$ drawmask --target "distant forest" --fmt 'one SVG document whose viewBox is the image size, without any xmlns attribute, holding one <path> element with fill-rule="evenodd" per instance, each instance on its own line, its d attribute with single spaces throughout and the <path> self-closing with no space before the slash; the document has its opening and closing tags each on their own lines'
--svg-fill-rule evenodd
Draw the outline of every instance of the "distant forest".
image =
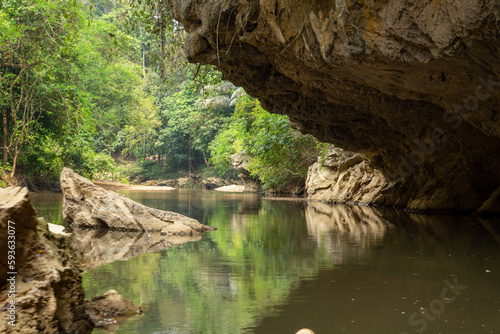
<svg viewBox="0 0 500 334">
<path fill-rule="evenodd" d="M 222 80 L 215 66 L 189 64 L 185 58 L 184 47 L 185 31 L 170 16 L 168 3 L 149 1 L 63 0 L 3 0 L 0 9 L 0 90 L 2 163 L 0 171 L 0 185 L 20 185 L 43 190 L 44 185 L 56 182 L 63 167 L 69 167 L 87 178 L 110 177 L 125 183 L 139 176 L 145 179 L 164 179 L 193 174 L 234 178 L 236 174 L 229 161 L 233 154 L 242 153 L 250 157 L 249 172 L 269 187 L 281 189 L 291 182 L 305 179 L 308 168 L 326 147 L 311 136 L 301 134 L 290 126 L 287 116 L 273 115 L 262 109 L 258 101 L 230 83 Z"/>
</svg>

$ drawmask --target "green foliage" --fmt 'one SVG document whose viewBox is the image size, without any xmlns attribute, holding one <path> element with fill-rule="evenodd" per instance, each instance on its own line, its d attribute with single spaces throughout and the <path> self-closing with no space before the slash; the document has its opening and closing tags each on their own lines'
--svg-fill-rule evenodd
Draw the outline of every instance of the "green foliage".
<svg viewBox="0 0 500 334">
<path fill-rule="evenodd" d="M 82 12 L 80 6 L 74 1 L 57 2 L 50 0 L 11 0 L 4 2 L 0 10 L 2 25 L 7 31 L 0 31 L 0 85 L 3 89 L 0 101 L 0 106 L 3 116 L 3 164 L 10 162 L 12 167 L 10 178 L 15 183 L 15 175 L 18 165 L 30 175 L 38 174 L 43 178 L 56 172 L 64 164 L 70 164 L 74 160 L 86 159 L 82 156 L 92 148 L 91 138 L 94 128 L 85 95 L 79 88 L 75 77 L 70 74 L 77 53 L 75 47 L 81 25 Z"/>
<path fill-rule="evenodd" d="M 128 164 L 123 164 L 118 166 L 117 169 L 118 172 L 123 175 L 130 179 L 133 179 L 139 176 L 139 175 L 143 175 L 144 171 L 144 170 L 139 164 L 135 163 L 126 163 Z"/>
<path fill-rule="evenodd" d="M 209 144 L 218 132 L 228 120 L 233 110 L 229 105 L 227 95 L 231 93 L 232 89 L 222 92 L 216 92 L 211 94 L 197 90 L 194 81 L 188 81 L 181 86 L 179 91 L 158 100 L 162 121 L 158 134 L 158 138 L 155 144 L 158 153 L 165 156 L 165 162 L 172 168 L 179 168 L 193 171 L 200 166 L 208 165 L 208 159 L 207 152 Z M 225 103 L 219 101 L 227 101 Z"/>
<path fill-rule="evenodd" d="M 1 121 L 5 120 L 2 133 L 3 179 L 15 184 L 15 171 L 20 171 L 36 183 L 54 182 L 65 165 L 88 177 L 112 171 L 116 167 L 110 155 L 125 155 L 140 160 L 136 165 L 123 167 L 123 176 L 162 179 L 180 171 L 232 178 L 236 173 L 229 162 L 232 154 L 243 152 L 253 157 L 249 169 L 270 187 L 280 187 L 296 179 L 303 179 L 308 165 L 317 155 L 318 143 L 311 137 L 301 135 L 290 127 L 286 117 L 267 114 L 256 100 L 244 95 L 244 91 L 221 79 L 221 73 L 214 67 L 188 64 L 185 58 L 183 44 L 186 34 L 172 18 L 168 2 L 130 0 L 123 3 L 107 0 L 4 0 L 0 8 L 0 101 Z"/>
<path fill-rule="evenodd" d="M 7 164 L 4 166 L 0 166 L 0 187 L 3 187 L 1 188 L 8 186 L 8 182 L 7 181 L 11 172 L 11 169 L 9 165 Z"/>
<path fill-rule="evenodd" d="M 308 168 L 317 158 L 326 145 L 318 142 L 314 137 L 302 134 L 291 127 L 287 116 L 270 114 L 262 108 L 257 100 L 247 95 L 243 95 L 239 98 L 234 115 L 227 127 L 217 135 L 215 139 L 210 145 L 210 149 L 212 156 L 211 161 L 222 171 L 230 170 L 231 166 L 230 161 L 231 156 L 236 153 L 243 153 L 251 157 L 250 162 L 247 168 L 252 175 L 258 177 L 266 187 L 282 190 L 288 185 L 295 182 L 304 182 Z"/>
<path fill-rule="evenodd" d="M 10 180 L 15 184 L 16 167 L 20 166 L 23 173 L 36 182 L 49 182 L 58 179 L 62 166 L 68 166 L 88 177 L 92 177 L 94 173 L 114 168 L 114 163 L 108 154 L 116 149 L 117 135 L 121 130 L 126 134 L 122 149 L 142 157 L 148 153 L 140 142 L 154 142 L 159 121 L 156 105 L 153 98 L 144 91 L 140 59 L 140 46 L 138 38 L 123 31 L 123 7 L 118 7 L 106 0 L 92 2 L 104 9 L 99 18 L 86 19 L 85 8 L 73 0 L 10 0 L 3 2 L 0 11 L 0 106 L 7 131 L 2 133 L 3 147 L 3 165 L 11 164 Z"/>
</svg>

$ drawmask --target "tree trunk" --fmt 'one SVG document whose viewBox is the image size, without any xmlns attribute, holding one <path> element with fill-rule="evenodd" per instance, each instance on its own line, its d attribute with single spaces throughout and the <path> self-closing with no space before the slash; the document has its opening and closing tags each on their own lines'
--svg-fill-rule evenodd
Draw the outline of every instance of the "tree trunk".
<svg viewBox="0 0 500 334">
<path fill-rule="evenodd" d="M 207 166 L 209 166 L 209 162 L 208 162 L 204 151 L 202 151 L 204 161 Z"/>
<path fill-rule="evenodd" d="M 146 157 L 146 150 L 145 146 L 147 145 L 145 145 L 146 139 L 146 135 L 147 134 L 143 133 L 143 156 Z"/>
<path fill-rule="evenodd" d="M 17 139 L 14 146 L 14 154 L 12 162 L 12 169 L 10 175 L 10 176 L 13 181 L 15 173 L 17 164 L 17 161 L 19 153 L 19 140 Z"/>
<path fill-rule="evenodd" d="M 142 45 L 142 67 L 143 75 L 144 79 L 146 77 L 145 66 L 145 47 L 143 43 Z"/>
<path fill-rule="evenodd" d="M 146 75 L 145 68 L 145 47 L 143 35 L 143 32 L 141 24 L 139 22 L 139 30 L 141 39 L 142 49 L 142 66 L 143 78 L 144 80 Z"/>
<path fill-rule="evenodd" d="M 165 29 L 163 25 L 162 24 L 161 31 L 161 37 L 160 35 L 161 41 L 161 55 L 159 60 L 160 64 L 160 78 L 163 79 L 164 77 L 164 68 L 165 50 L 165 35 L 164 31 Z"/>
<path fill-rule="evenodd" d="M 188 141 L 188 167 L 189 177 L 191 177 L 191 171 L 192 167 L 191 160 L 191 137 Z"/>
<path fill-rule="evenodd" d="M 7 150 L 8 142 L 8 130 L 7 117 L 7 113 L 6 109 L 2 109 L 3 127 L 3 138 L 2 143 L 3 147 L 2 148 L 2 166 L 5 167 L 7 163 L 8 154 Z"/>
</svg>

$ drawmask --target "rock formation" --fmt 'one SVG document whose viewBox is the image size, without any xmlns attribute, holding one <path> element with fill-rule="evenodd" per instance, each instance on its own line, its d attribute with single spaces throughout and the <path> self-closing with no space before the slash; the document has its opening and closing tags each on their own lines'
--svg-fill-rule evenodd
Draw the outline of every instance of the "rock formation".
<svg viewBox="0 0 500 334">
<path fill-rule="evenodd" d="M 126 231 L 142 231 L 159 232 L 163 235 L 195 235 L 214 229 L 201 224 L 196 220 L 177 213 L 149 208 L 114 192 L 106 190 L 94 184 L 68 168 L 64 168 L 61 174 L 61 186 L 64 195 L 63 210 L 63 219 L 73 226 L 83 227 L 104 228 Z"/>
<path fill-rule="evenodd" d="M 260 181 L 256 178 L 250 175 L 250 173 L 247 168 L 249 161 L 249 157 L 242 153 L 238 153 L 231 156 L 231 162 L 233 166 L 239 174 L 238 176 L 243 181 L 244 191 L 251 192 L 258 192 L 261 190 Z"/>
<path fill-rule="evenodd" d="M 317 162 L 309 167 L 306 183 L 306 187 L 309 199 L 317 199 L 331 202 L 344 203 L 364 204 L 397 205 L 398 199 L 393 196 L 395 189 L 399 184 L 397 181 L 387 178 L 378 170 L 370 167 L 370 161 L 360 154 L 347 151 L 331 146 L 328 151 L 325 157 L 319 157 Z"/>
<path fill-rule="evenodd" d="M 484 205 L 483 211 L 494 211 L 500 195 L 500 78 L 499 36 L 500 4 L 495 0 L 460 0 L 448 2 L 427 0 L 381 1 L 338 0 L 334 1 L 276 0 L 212 0 L 208 1 L 176 0 L 171 3 L 175 19 L 182 23 L 189 34 L 186 43 L 187 58 L 193 62 L 216 65 L 227 79 L 259 99 L 264 108 L 272 112 L 289 115 L 292 122 L 302 131 L 347 150 L 360 153 L 370 160 L 370 165 L 389 178 L 401 181 L 391 197 L 386 197 L 388 205 L 400 199 L 397 205 L 413 209 L 445 209 L 476 210 Z"/>
<path fill-rule="evenodd" d="M 84 296 L 79 269 L 70 261 L 71 251 L 66 239 L 48 233 L 47 224 L 43 219 L 37 219 L 35 210 L 29 201 L 27 188 L 9 188 L 0 190 L 0 249 L 2 253 L 0 270 L 0 286 L 4 287 L 0 294 L 0 333 L 90 333 L 93 327 L 89 321 L 83 306 Z M 15 235 L 15 268 L 11 268 L 7 261 L 7 247 L 14 244 L 7 244 L 7 235 Z M 15 279 L 15 298 L 10 297 L 12 277 Z M 15 326 L 7 323 L 15 313 Z M 9 220 L 15 224 L 10 224 L 14 229 L 8 227 Z M 8 272 L 17 272 L 17 274 L 8 274 Z M 15 303 L 11 304 L 12 299 Z"/>
<path fill-rule="evenodd" d="M 232 183 L 228 180 L 223 179 L 218 177 L 209 177 L 207 178 L 202 180 L 201 183 L 203 188 L 209 190 L 214 190 L 214 189 L 222 187 L 231 185 Z"/>
</svg>

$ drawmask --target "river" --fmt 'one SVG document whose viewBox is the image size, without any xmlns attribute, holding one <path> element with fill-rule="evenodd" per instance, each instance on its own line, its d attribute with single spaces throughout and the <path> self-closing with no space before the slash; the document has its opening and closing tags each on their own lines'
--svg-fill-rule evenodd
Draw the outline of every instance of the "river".
<svg viewBox="0 0 500 334">
<path fill-rule="evenodd" d="M 500 333 L 500 220 L 481 220 L 469 217 L 408 214 L 401 210 L 262 199 L 258 194 L 229 193 L 195 190 L 145 191 L 121 190 L 123 194 L 147 206 L 181 213 L 218 229 L 203 235 L 199 241 L 191 241 L 150 253 L 130 252 L 124 256 L 125 260 L 111 262 L 128 241 L 109 233 L 100 246 L 90 241 L 82 247 L 95 247 L 81 252 L 91 256 L 82 279 L 87 299 L 113 289 L 144 308 L 144 315 L 131 317 L 115 333 L 236 334 L 240 333 L 291 334 L 302 328 L 310 328 L 317 334 L 347 334 L 468 333 Z M 62 194 L 32 194 L 33 203 L 41 216 L 53 223 L 62 224 Z"/>
</svg>

